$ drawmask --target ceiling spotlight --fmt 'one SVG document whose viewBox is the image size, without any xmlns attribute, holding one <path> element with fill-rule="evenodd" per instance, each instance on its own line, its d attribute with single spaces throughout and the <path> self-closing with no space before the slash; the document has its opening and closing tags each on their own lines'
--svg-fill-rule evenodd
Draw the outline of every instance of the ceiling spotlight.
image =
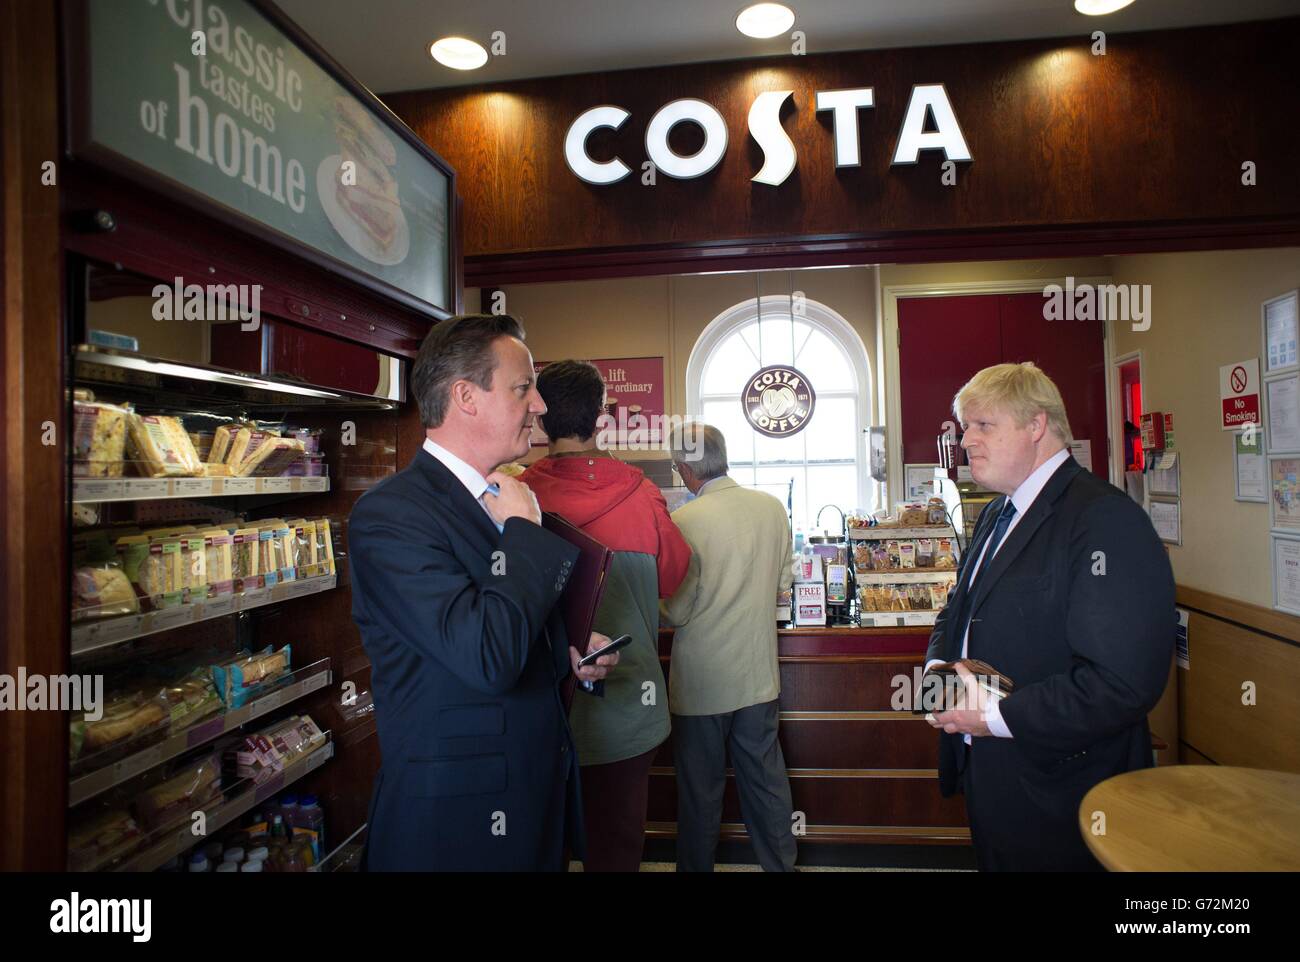
<svg viewBox="0 0 1300 962">
<path fill-rule="evenodd" d="M 1113 13 L 1130 5 L 1135 0 L 1074 0 L 1075 9 L 1080 13 L 1091 16 L 1098 16 Z"/>
<path fill-rule="evenodd" d="M 482 66 L 488 61 L 488 54 L 484 47 L 475 41 L 462 37 L 451 36 L 436 40 L 430 47 L 430 54 L 437 61 L 445 66 L 459 70 L 473 70 Z"/>
<path fill-rule="evenodd" d="M 765 2 L 752 5 L 741 11 L 736 18 L 736 27 L 741 33 L 754 38 L 765 39 L 775 37 L 788 31 L 795 21 L 795 13 L 788 7 L 780 3 Z"/>
</svg>

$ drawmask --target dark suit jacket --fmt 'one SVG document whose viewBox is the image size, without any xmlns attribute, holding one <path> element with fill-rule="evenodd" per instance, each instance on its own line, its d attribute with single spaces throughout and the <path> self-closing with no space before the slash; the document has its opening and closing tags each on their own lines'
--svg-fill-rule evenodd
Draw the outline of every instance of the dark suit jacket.
<svg viewBox="0 0 1300 962">
<path fill-rule="evenodd" d="M 963 787 L 982 868 L 1095 868 L 1078 828 L 1078 805 L 1088 789 L 1109 776 L 1152 764 L 1146 716 L 1165 689 L 1174 643 L 1174 581 L 1167 557 L 1142 506 L 1069 458 L 1058 468 L 996 554 L 976 576 L 967 656 L 985 661 L 1014 681 L 1015 691 L 1000 704 L 1002 717 L 1014 738 L 974 737 L 964 780 L 966 755 L 962 735 L 940 734 L 940 786 L 945 796 Z M 966 588 L 965 566 L 976 561 L 1006 498 L 991 501 L 982 514 L 964 558 L 958 582 L 931 635 L 927 659 L 955 660 L 961 657 L 961 627 L 956 622 Z"/>
<path fill-rule="evenodd" d="M 560 870 L 567 829 L 575 854 L 582 854 L 581 818 L 574 747 L 557 687 L 570 670 L 566 633 L 555 604 L 571 572 L 577 549 L 544 529 L 521 519 L 509 519 L 501 533 L 459 480 L 435 458 L 422 450 L 406 469 L 385 480 L 358 500 L 349 521 L 353 614 L 372 665 L 372 684 L 382 761 L 371 801 L 366 865 L 371 870 Z"/>
</svg>

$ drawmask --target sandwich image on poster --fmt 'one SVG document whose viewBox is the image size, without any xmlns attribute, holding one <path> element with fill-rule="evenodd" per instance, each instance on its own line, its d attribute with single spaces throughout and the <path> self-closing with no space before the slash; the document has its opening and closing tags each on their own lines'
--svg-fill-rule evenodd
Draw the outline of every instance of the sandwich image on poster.
<svg viewBox="0 0 1300 962">
<path fill-rule="evenodd" d="M 351 98 L 337 97 L 334 104 L 334 129 L 340 151 L 324 158 L 317 169 L 317 192 L 327 218 L 339 235 L 357 254 L 378 265 L 398 265 L 407 257 L 410 247 L 410 231 L 400 203 L 396 174 L 397 152 L 393 141 L 364 107 Z"/>
</svg>

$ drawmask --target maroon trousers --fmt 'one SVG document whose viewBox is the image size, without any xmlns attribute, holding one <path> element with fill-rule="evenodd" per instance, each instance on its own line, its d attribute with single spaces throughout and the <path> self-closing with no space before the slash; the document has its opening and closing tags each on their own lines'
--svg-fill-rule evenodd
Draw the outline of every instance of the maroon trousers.
<svg viewBox="0 0 1300 962">
<path fill-rule="evenodd" d="M 658 749 L 654 748 L 643 754 L 613 763 L 581 767 L 581 787 L 584 811 L 587 856 L 584 862 L 584 872 L 637 872 L 642 858 L 648 799 L 649 776 L 652 760 Z"/>
</svg>

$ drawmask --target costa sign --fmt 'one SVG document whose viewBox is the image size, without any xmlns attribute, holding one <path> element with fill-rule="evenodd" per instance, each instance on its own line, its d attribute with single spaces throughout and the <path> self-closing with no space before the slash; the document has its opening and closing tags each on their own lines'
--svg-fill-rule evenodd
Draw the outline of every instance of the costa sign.
<svg viewBox="0 0 1300 962">
<path fill-rule="evenodd" d="M 798 370 L 786 365 L 771 365 L 761 369 L 749 378 L 742 393 L 741 401 L 747 420 L 755 430 L 769 437 L 780 438 L 795 434 L 804 428 L 811 417 L 816 403 L 816 394 L 807 378 Z"/>
<path fill-rule="evenodd" d="M 692 179 L 708 173 L 720 163 L 728 148 L 728 131 L 721 113 L 706 101 L 684 97 L 665 104 L 651 118 L 645 130 L 645 152 L 657 171 L 678 179 Z M 943 84 L 914 84 L 890 166 L 915 164 L 924 150 L 942 150 L 946 160 L 970 162 L 972 157 Z M 617 105 L 600 105 L 583 112 L 569 125 L 564 144 L 566 162 L 575 175 L 589 184 L 601 186 L 620 182 L 632 169 L 618 157 L 603 161 L 594 160 L 586 150 L 590 134 L 602 128 L 620 129 L 632 114 Z M 780 123 L 780 110 L 794 90 L 779 90 L 760 93 L 751 104 L 747 121 L 748 131 L 764 152 L 764 164 L 751 180 L 774 186 L 781 185 L 795 168 L 797 151 Z M 860 166 L 858 111 L 874 108 L 874 87 L 816 91 L 816 111 L 831 111 L 836 168 Z M 704 133 L 704 144 L 692 155 L 679 155 L 668 145 L 669 134 L 679 123 L 696 123 Z M 935 129 L 926 131 L 927 115 L 933 119 Z"/>
</svg>

